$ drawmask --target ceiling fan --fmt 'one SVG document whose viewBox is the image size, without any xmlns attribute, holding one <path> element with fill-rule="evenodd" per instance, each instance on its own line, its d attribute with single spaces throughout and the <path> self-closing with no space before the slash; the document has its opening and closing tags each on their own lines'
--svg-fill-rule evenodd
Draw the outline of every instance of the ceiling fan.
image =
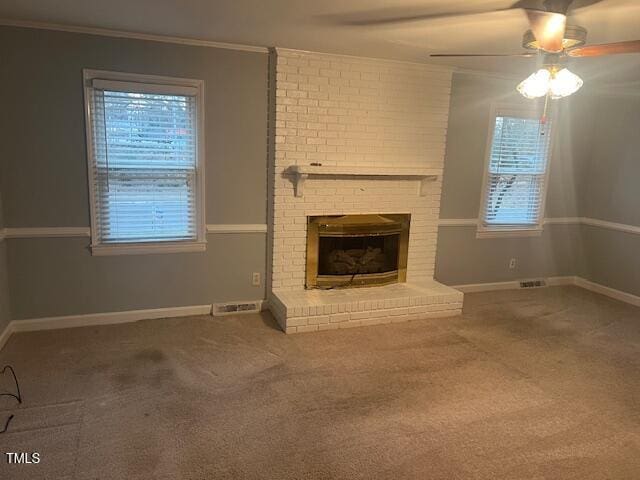
<svg viewBox="0 0 640 480">
<path fill-rule="evenodd" d="M 521 0 L 508 7 L 492 11 L 521 10 L 526 14 L 531 28 L 524 33 L 522 45 L 527 51 L 516 54 L 431 54 L 430 57 L 536 57 L 542 54 L 544 66 L 518 85 L 517 90 L 526 98 L 536 98 L 540 97 L 561 98 L 575 93 L 583 84 L 582 80 L 562 65 L 567 58 L 593 57 L 616 54 L 633 53 L 640 53 L 640 40 L 585 46 L 587 31 L 581 26 L 567 24 L 567 17 L 573 10 L 590 6 L 603 0 L 546 0 L 542 1 L 528 0 Z M 458 13 L 440 13 L 436 14 L 405 16 L 365 22 L 360 24 L 384 24 L 410 22 L 465 15 Z M 485 13 L 476 11 L 467 14 Z"/>
</svg>

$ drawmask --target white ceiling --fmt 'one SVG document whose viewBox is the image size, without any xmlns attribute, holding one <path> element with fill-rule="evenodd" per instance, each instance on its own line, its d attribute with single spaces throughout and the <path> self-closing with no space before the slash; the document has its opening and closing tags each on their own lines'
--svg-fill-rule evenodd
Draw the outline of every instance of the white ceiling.
<svg viewBox="0 0 640 480">
<path fill-rule="evenodd" d="M 524 14 L 517 10 L 472 15 L 461 18 L 444 18 L 393 25 L 363 26 L 348 24 L 353 21 L 456 11 L 465 12 L 509 7 L 513 0 L 224 0 L 0 0 L 0 17 L 4 18 L 103 28 L 263 46 L 278 46 L 298 49 L 454 65 L 463 68 L 498 72 L 525 73 L 533 69 L 536 59 L 431 59 L 428 53 L 513 53 L 521 51 L 521 38 L 528 25 Z M 640 0 L 605 0 L 598 4 L 575 11 L 569 22 L 588 29 L 588 44 L 640 39 Z M 631 54 L 599 59 L 572 59 L 572 70 L 586 78 L 600 78 L 607 83 L 628 84 L 640 81 L 640 54 Z"/>
</svg>

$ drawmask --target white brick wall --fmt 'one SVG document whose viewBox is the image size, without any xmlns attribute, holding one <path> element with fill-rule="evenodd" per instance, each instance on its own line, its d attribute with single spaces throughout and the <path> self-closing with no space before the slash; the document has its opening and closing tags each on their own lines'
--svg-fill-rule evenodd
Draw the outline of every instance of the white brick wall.
<svg viewBox="0 0 640 480">
<path fill-rule="evenodd" d="M 410 235 L 407 280 L 411 282 L 433 278 L 441 187 L 441 179 L 434 181 L 427 196 L 419 197 L 419 182 L 399 179 L 307 179 L 303 197 L 295 198 L 293 184 L 282 172 L 291 165 L 306 165 L 317 162 L 327 165 L 390 166 L 443 168 L 451 78 L 450 72 L 428 66 L 398 62 L 277 49 L 275 59 L 275 148 L 272 173 L 272 252 L 271 289 L 303 288 L 305 279 L 306 222 L 309 215 L 361 213 L 408 213 L 412 214 Z"/>
</svg>

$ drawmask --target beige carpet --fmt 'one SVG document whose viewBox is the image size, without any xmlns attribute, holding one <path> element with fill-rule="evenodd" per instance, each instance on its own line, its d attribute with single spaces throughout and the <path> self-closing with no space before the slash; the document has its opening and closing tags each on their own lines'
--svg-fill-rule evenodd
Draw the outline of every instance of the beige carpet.
<svg viewBox="0 0 640 480">
<path fill-rule="evenodd" d="M 202 317 L 145 321 L 132 324 L 15 334 L 0 355 L 0 365 L 14 364 L 22 385 L 24 404 L 16 409 L 8 398 L 0 398 L 1 422 L 10 413 L 16 414 L 8 433 L 0 436 L 0 451 L 40 452 L 40 464 L 16 466 L 0 462 L 0 478 L 15 479 L 421 479 L 640 479 L 640 310 L 573 287 L 467 295 L 464 317 L 288 336 L 279 332 L 269 314 L 219 318 Z"/>
</svg>

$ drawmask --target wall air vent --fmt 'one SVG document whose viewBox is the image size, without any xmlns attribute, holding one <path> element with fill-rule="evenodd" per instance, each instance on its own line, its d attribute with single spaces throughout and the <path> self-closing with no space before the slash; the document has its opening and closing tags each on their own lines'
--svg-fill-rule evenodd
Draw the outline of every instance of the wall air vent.
<svg viewBox="0 0 640 480">
<path fill-rule="evenodd" d="M 244 313 L 256 313 L 260 311 L 262 306 L 262 302 L 258 301 L 252 302 L 235 302 L 227 303 L 213 304 L 212 315 L 215 316 L 220 316 Z"/>
<path fill-rule="evenodd" d="M 520 281 L 519 284 L 521 289 L 528 288 L 535 288 L 546 287 L 547 285 L 545 280 L 543 279 L 535 279 L 533 280 L 528 280 Z"/>
</svg>

